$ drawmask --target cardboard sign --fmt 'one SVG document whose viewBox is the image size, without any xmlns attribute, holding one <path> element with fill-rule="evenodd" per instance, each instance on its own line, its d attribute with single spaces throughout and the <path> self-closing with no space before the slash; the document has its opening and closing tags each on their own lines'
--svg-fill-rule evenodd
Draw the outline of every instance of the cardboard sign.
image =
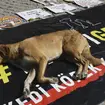
<svg viewBox="0 0 105 105">
<path fill-rule="evenodd" d="M 35 9 L 26 11 L 20 12 L 17 13 L 17 14 L 26 20 L 32 19 L 43 18 L 48 17 L 46 16 L 51 16 L 51 13 L 48 12 L 42 9 Z"/>
<path fill-rule="evenodd" d="M 46 8 L 55 13 L 59 13 L 66 12 L 76 9 L 77 9 L 77 7 L 72 5 L 70 5 L 63 3 L 64 4 L 59 4 L 52 6 L 46 6 Z"/>
<path fill-rule="evenodd" d="M 19 25 L 25 22 L 22 18 L 19 17 L 14 15 L 15 16 L 8 16 L 0 17 L 0 28 L 4 28 L 3 27 L 5 28 L 8 23 L 13 22 L 14 22 L 15 25 Z"/>
<path fill-rule="evenodd" d="M 96 6 L 103 3 L 103 1 L 99 0 L 74 0 L 75 3 L 83 7 L 89 7 L 87 8 L 91 7 Z"/>
</svg>

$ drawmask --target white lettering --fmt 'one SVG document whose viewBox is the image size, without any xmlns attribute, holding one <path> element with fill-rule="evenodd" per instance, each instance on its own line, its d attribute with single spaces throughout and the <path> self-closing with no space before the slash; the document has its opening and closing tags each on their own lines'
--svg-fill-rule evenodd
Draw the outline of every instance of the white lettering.
<svg viewBox="0 0 105 105">
<path fill-rule="evenodd" d="M 99 41 L 93 38 L 86 34 L 84 34 L 82 35 L 96 44 L 99 45 L 101 43 Z"/>
<path fill-rule="evenodd" d="M 50 97 L 50 95 L 41 87 L 37 88 L 47 97 Z"/>
<path fill-rule="evenodd" d="M 17 100 L 16 98 L 16 102 L 20 105 L 24 105 L 24 103 L 29 102 L 27 100 L 21 101 L 19 97 Z"/>
<path fill-rule="evenodd" d="M 95 73 L 97 73 L 97 71 L 101 71 L 102 70 L 96 67 L 93 67 L 93 65 L 91 63 L 88 67 L 89 69 Z"/>
<path fill-rule="evenodd" d="M 65 85 L 69 86 L 73 86 L 74 85 L 74 81 L 73 80 L 66 76 L 62 76 L 60 79 Z"/>
<path fill-rule="evenodd" d="M 42 101 L 43 99 L 41 95 L 37 92 L 36 91 L 32 91 L 29 96 L 32 101 L 36 104 Z M 33 95 L 37 96 L 37 97 L 36 99 Z"/>
<path fill-rule="evenodd" d="M 8 103 L 8 105 L 13 105 L 12 101 Z M 6 104 L 2 104 L 5 105 L 6 105 Z"/>
<path fill-rule="evenodd" d="M 67 87 L 56 84 L 50 84 L 57 92 L 61 92 L 60 88 L 61 89 L 67 89 L 65 88 Z"/>
</svg>

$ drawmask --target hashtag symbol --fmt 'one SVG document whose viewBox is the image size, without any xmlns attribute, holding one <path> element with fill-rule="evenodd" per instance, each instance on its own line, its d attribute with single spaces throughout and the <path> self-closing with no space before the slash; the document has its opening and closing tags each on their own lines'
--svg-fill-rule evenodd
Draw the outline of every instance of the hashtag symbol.
<svg viewBox="0 0 105 105">
<path fill-rule="evenodd" d="M 0 67 L 0 80 L 2 80 L 4 84 L 9 82 L 8 76 L 12 75 L 11 74 L 10 72 L 8 73 L 5 72 L 6 69 L 8 69 L 8 66 L 4 66 L 4 68 L 1 64 Z"/>
</svg>

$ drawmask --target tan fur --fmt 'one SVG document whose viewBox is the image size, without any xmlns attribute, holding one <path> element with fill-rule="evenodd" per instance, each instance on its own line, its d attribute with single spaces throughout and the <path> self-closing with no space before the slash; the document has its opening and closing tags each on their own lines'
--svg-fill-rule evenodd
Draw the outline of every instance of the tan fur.
<svg viewBox="0 0 105 105">
<path fill-rule="evenodd" d="M 92 56 L 90 50 L 89 45 L 87 41 L 78 31 L 74 30 L 62 30 L 64 31 L 59 31 L 41 35 L 40 36 L 36 36 L 29 38 L 26 39 L 20 42 L 14 44 L 0 45 L 0 55 L 1 55 L 0 59 L 1 63 L 4 62 L 9 59 L 19 59 L 19 58 L 27 60 L 31 62 L 33 62 L 39 66 L 38 74 L 37 79 L 40 83 L 43 83 L 48 82 L 53 83 L 58 82 L 58 79 L 54 77 L 50 78 L 51 77 L 45 77 L 44 75 L 46 68 L 48 62 L 52 60 L 57 59 L 63 52 L 65 55 L 65 59 L 71 62 L 75 62 L 78 67 L 78 69 L 75 75 L 76 80 L 77 79 L 81 79 L 86 78 L 88 70 L 88 66 L 91 62 L 94 65 L 98 65 L 102 63 L 103 62 L 99 59 Z M 29 83 L 30 85 L 33 80 L 33 78 L 36 76 L 31 73 L 35 73 L 34 69 L 32 68 L 31 72 L 29 74 L 30 76 L 26 77 L 29 79 L 25 79 L 28 81 L 25 81 L 25 85 L 26 87 L 24 88 L 25 92 L 28 91 L 29 91 Z M 28 83 L 28 87 L 26 85 L 27 85 L 26 82 Z M 32 78 L 31 80 L 28 78 Z"/>
</svg>

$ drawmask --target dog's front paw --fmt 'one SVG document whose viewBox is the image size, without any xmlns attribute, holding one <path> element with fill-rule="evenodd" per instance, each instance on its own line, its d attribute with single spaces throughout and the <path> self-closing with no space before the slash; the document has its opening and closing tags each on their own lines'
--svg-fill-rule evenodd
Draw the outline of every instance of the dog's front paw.
<svg viewBox="0 0 105 105">
<path fill-rule="evenodd" d="M 74 74 L 72 77 L 73 80 L 80 80 L 81 78 L 81 74 Z"/>
<path fill-rule="evenodd" d="M 29 96 L 30 92 L 30 88 L 31 84 L 27 82 L 25 82 L 23 93 L 24 98 L 27 98 Z"/>
<path fill-rule="evenodd" d="M 27 98 L 28 97 L 30 93 L 30 89 L 26 88 L 24 88 L 23 95 L 24 98 Z"/>
<path fill-rule="evenodd" d="M 83 72 L 79 74 L 74 74 L 72 78 L 75 80 L 82 80 L 86 78 L 88 74 L 89 73 Z"/>
<path fill-rule="evenodd" d="M 53 84 L 54 84 L 59 82 L 58 78 L 54 77 L 53 77 L 48 81 Z"/>
<path fill-rule="evenodd" d="M 86 79 L 86 78 L 88 74 L 89 73 L 83 72 L 81 76 L 81 79 Z"/>
</svg>

